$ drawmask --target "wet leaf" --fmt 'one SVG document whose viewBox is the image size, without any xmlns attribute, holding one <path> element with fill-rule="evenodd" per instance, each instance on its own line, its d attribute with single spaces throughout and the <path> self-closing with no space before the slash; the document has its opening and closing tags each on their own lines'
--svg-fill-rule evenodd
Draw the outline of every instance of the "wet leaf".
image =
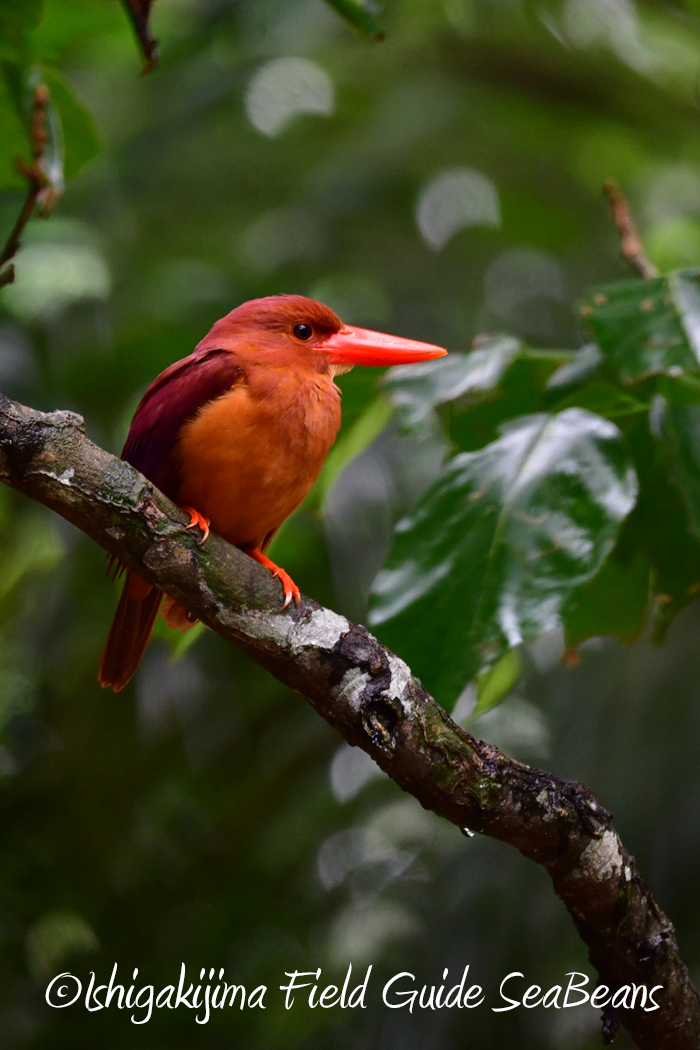
<svg viewBox="0 0 700 1050">
<path fill-rule="evenodd" d="M 633 383 L 653 374 L 677 374 L 682 371 L 700 371 L 700 269 L 673 272 L 667 276 L 645 280 L 632 280 L 599 287 L 592 291 L 581 306 L 581 313 L 604 355 L 617 369 L 623 381 Z"/>
<path fill-rule="evenodd" d="M 412 514 L 399 523 L 387 565 L 375 582 L 372 622 L 379 626 L 381 639 L 410 661 L 413 668 L 442 702 L 453 701 L 467 681 L 489 669 L 506 650 L 561 624 L 562 611 L 576 590 L 594 576 L 615 543 L 621 523 L 634 505 L 638 485 L 620 434 L 613 424 L 579 408 L 572 408 L 555 415 L 541 414 L 517 418 L 503 428 L 499 439 L 477 452 L 460 454 L 450 461 Z"/>
<path fill-rule="evenodd" d="M 453 353 L 434 361 L 391 369 L 384 378 L 383 387 L 397 410 L 400 423 L 415 432 L 429 432 L 435 424 L 436 410 L 439 406 L 459 400 L 466 407 L 484 402 L 495 396 L 506 372 L 520 354 L 522 346 L 519 340 L 509 336 L 497 336 L 484 345 L 467 353 Z"/>
</svg>

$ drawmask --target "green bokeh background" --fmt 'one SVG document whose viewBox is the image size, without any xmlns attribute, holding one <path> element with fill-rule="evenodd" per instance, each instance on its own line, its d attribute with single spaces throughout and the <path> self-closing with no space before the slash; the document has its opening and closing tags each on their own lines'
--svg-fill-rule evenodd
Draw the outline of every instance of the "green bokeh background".
<svg viewBox="0 0 700 1050">
<path fill-rule="evenodd" d="M 577 346 L 582 340 L 571 304 L 591 285 L 627 276 L 599 187 L 611 175 L 626 187 L 652 258 L 663 268 L 700 260 L 700 4 L 622 0 L 388 0 L 383 16 L 387 40 L 368 43 L 319 0 L 158 0 L 153 21 L 163 57 L 157 73 L 141 78 L 135 41 L 119 4 L 100 0 L 48 0 L 33 46 L 58 66 L 96 124 L 101 152 L 71 179 L 53 219 L 32 225 L 17 261 L 17 284 L 0 294 L 0 387 L 37 408 L 80 411 L 92 438 L 117 453 L 143 387 L 168 363 L 188 353 L 217 317 L 244 299 L 284 291 L 316 295 L 338 309 L 346 320 L 462 349 L 481 331 L 508 330 L 543 347 Z M 134 683 L 117 697 L 100 691 L 94 676 L 116 597 L 99 548 L 52 515 L 4 489 L 0 494 L 0 805 L 0 1047 L 14 1048 L 352 1048 L 449 1050 L 466 1045 L 576 1050 L 600 1045 L 594 1010 L 492 1012 L 501 978 L 514 969 L 546 988 L 574 969 L 590 972 L 585 950 L 543 872 L 503 845 L 461 835 L 421 809 L 336 736 L 306 704 L 213 635 L 204 634 L 173 664 L 164 641 L 154 642 Z M 586 642 L 579 667 L 565 669 L 556 633 L 528 647 L 516 695 L 477 722 L 475 730 L 516 757 L 586 783 L 614 813 L 622 838 L 678 929 L 681 951 L 696 976 L 700 967 L 700 770 L 697 760 L 700 613 L 692 606 L 677 619 L 664 646 Z M 288 522 L 272 552 L 308 594 L 355 618 L 365 619 L 370 584 L 388 551 L 393 524 L 434 477 L 443 451 L 439 441 L 402 438 L 390 427 L 340 475 L 322 506 L 314 499 Z M 106 981 L 113 965 L 159 987 L 175 981 L 183 960 L 190 974 L 221 965 L 237 983 L 270 985 L 265 1011 L 225 1011 L 200 1027 L 189 1010 L 159 1011 L 143 1026 L 131 1025 L 125 1011 L 49 1010 L 42 997 L 49 978 L 64 970 Z M 471 1012 L 389 1011 L 378 993 L 388 975 L 411 970 L 420 985 L 458 976 L 466 963 L 487 992 L 487 1005 Z M 282 1009 L 284 970 L 323 968 L 323 979 L 339 980 L 350 962 L 375 969 L 366 1011 Z M 282 58 L 304 58 L 304 111 L 279 122 L 291 88 L 274 81 L 261 118 L 253 88 L 265 65 Z M 378 376 L 357 370 L 342 379 L 347 429 L 370 403 Z M 459 173 L 462 197 L 444 199 L 421 234 L 418 204 L 443 173 Z M 0 194 L 3 239 L 22 198 L 18 187 Z M 81 116 L 70 135 L 92 135 Z"/>
</svg>

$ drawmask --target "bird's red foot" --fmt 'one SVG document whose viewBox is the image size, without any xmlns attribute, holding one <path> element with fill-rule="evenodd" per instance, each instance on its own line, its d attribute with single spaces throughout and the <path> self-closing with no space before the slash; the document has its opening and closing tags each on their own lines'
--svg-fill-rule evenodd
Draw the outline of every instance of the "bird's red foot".
<svg viewBox="0 0 700 1050">
<path fill-rule="evenodd" d="M 181 509 L 190 515 L 190 521 L 186 528 L 191 529 L 197 527 L 201 530 L 202 536 L 199 542 L 203 544 L 208 537 L 210 530 L 210 520 L 199 513 L 197 510 L 190 506 L 183 506 Z"/>
<path fill-rule="evenodd" d="M 286 571 L 278 566 L 265 555 L 259 551 L 247 549 L 246 552 L 249 556 L 272 572 L 273 576 L 279 578 L 283 588 L 285 601 L 281 608 L 286 609 L 293 600 L 298 607 L 300 605 L 301 593 L 299 588 Z"/>
</svg>

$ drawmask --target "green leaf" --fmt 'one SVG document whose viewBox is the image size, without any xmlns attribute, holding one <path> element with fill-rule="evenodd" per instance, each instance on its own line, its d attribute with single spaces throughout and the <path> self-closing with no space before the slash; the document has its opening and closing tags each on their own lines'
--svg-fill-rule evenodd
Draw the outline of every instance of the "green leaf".
<svg viewBox="0 0 700 1050">
<path fill-rule="evenodd" d="M 0 144 L 0 190 L 17 189 L 26 192 L 26 181 L 16 168 L 16 158 L 22 158 L 29 161 L 31 150 L 27 127 L 18 110 L 16 99 L 7 75 L 7 67 L 0 70 L 0 126 L 2 130 L 2 138 Z"/>
<path fill-rule="evenodd" d="M 169 632 L 168 642 L 171 662 L 177 662 L 192 646 L 206 630 L 206 626 L 201 622 L 197 622 L 186 632 Z M 171 637 L 174 633 L 178 636 L 175 638 Z"/>
<path fill-rule="evenodd" d="M 599 572 L 586 584 L 577 590 L 565 614 L 565 634 L 567 649 L 574 649 L 588 638 L 606 635 L 614 635 L 623 642 L 629 643 L 637 637 L 643 628 L 650 595 L 651 569 L 649 558 L 644 552 L 636 550 L 626 557 L 617 547 L 604 563 Z"/>
<path fill-rule="evenodd" d="M 557 408 L 561 409 L 574 406 L 581 407 L 613 421 L 626 416 L 642 414 L 649 410 L 649 405 L 628 393 L 627 391 L 612 383 L 602 382 L 594 382 L 582 386 L 557 403 Z"/>
<path fill-rule="evenodd" d="M 502 426 L 515 418 L 553 409 L 545 386 L 556 365 L 552 358 L 545 358 L 524 349 L 505 372 L 500 385 L 489 398 L 465 404 L 460 401 L 448 405 L 442 410 L 446 417 L 450 438 L 455 446 L 464 451 L 476 451 L 496 439 Z"/>
<path fill-rule="evenodd" d="M 63 191 L 64 178 L 70 178 L 99 152 L 99 140 L 92 117 L 75 96 L 68 82 L 55 70 L 45 69 L 38 75 L 34 72 L 28 73 L 21 64 L 6 62 L 0 71 L 0 124 L 3 132 L 0 147 L 0 190 L 17 189 L 26 191 L 27 182 L 17 169 L 17 158 L 29 163 L 32 150 L 29 133 L 33 87 L 41 79 L 50 89 L 50 102 L 47 112 L 48 141 L 42 159 L 42 165 L 54 188 L 59 194 Z"/>
<path fill-rule="evenodd" d="M 499 336 L 491 339 L 484 345 L 467 353 L 453 353 L 434 361 L 390 369 L 383 381 L 383 386 L 397 410 L 399 421 L 410 430 L 430 432 L 435 422 L 436 407 L 458 400 L 466 407 L 481 403 L 496 396 L 502 379 L 522 350 L 521 341 L 509 336 Z"/>
<path fill-rule="evenodd" d="M 347 432 L 343 434 L 331 451 L 325 462 L 320 475 L 309 498 L 317 501 L 322 508 L 325 504 L 328 496 L 338 476 L 350 462 L 365 450 L 385 428 L 393 412 L 392 404 L 387 398 L 379 397 L 373 401 Z"/>
<path fill-rule="evenodd" d="M 657 381 L 657 390 L 668 402 L 675 403 L 700 405 L 700 378 L 694 375 L 685 373 L 674 377 L 662 376 Z"/>
<path fill-rule="evenodd" d="M 51 572 L 60 563 L 64 555 L 63 545 L 55 526 L 54 519 L 45 513 L 28 513 L 16 527 L 11 542 L 5 542 L 0 561 L 0 601 L 7 599 L 18 585 L 28 574 L 36 572 Z"/>
<path fill-rule="evenodd" d="M 43 13 L 43 0 L 5 0 L 0 6 L 0 61 L 8 61 L 25 60 L 27 55 L 27 33 L 36 28 L 41 20 Z"/>
<path fill-rule="evenodd" d="M 158 616 L 155 622 L 152 634 L 153 639 L 164 642 L 167 646 L 171 662 L 176 662 L 184 655 L 206 630 L 205 625 L 199 621 L 186 631 L 172 629 L 167 626 L 162 616 Z"/>
<path fill-rule="evenodd" d="M 67 81 L 55 70 L 45 70 L 44 81 L 50 89 L 52 105 L 58 112 L 60 119 L 63 154 L 63 166 L 65 178 L 71 178 L 90 160 L 99 152 L 100 144 L 95 124 L 88 110 L 79 102 Z"/>
<path fill-rule="evenodd" d="M 636 433 L 629 435 L 634 447 L 640 486 L 638 504 L 625 529 L 625 538 L 628 543 L 646 554 L 652 566 L 652 587 L 654 602 L 652 609 L 653 634 L 656 641 L 662 641 L 669 626 L 680 611 L 700 596 L 700 543 L 690 530 L 686 503 L 674 480 L 669 461 L 669 445 L 664 436 L 664 418 L 653 421 L 653 430 L 639 426 Z"/>
<path fill-rule="evenodd" d="M 367 5 L 361 0 L 327 0 L 328 4 L 346 21 L 365 35 L 377 41 L 385 39 L 385 29 L 373 15 Z"/>
<path fill-rule="evenodd" d="M 555 391 L 565 390 L 587 382 L 599 374 L 604 358 L 602 352 L 596 344 L 587 344 L 579 349 L 571 360 L 566 361 L 551 375 L 547 383 L 547 389 Z"/>
<path fill-rule="evenodd" d="M 487 711 L 497 706 L 505 699 L 515 686 L 521 677 L 522 669 L 519 649 L 513 648 L 504 653 L 492 668 L 479 677 L 477 681 L 477 702 L 469 721 L 472 722 Z"/>
<path fill-rule="evenodd" d="M 540 414 L 518 418 L 502 428 L 502 436 L 478 452 L 460 454 L 449 462 L 411 516 L 398 523 L 394 545 L 386 566 L 375 581 L 372 623 L 381 626 L 381 638 L 409 660 L 421 679 L 444 703 L 455 698 L 466 682 L 491 667 L 506 650 L 559 625 L 563 608 L 576 590 L 594 576 L 615 543 L 621 523 L 635 504 L 637 481 L 620 434 L 613 424 L 579 408 L 572 408 L 555 415 Z"/>
<path fill-rule="evenodd" d="M 700 541 L 700 405 L 665 402 L 662 429 L 668 455 L 669 473 L 684 503 L 690 530 Z"/>
<path fill-rule="evenodd" d="M 700 371 L 700 269 L 673 272 L 667 276 L 645 280 L 632 280 L 599 287 L 591 292 L 581 306 L 581 313 L 604 355 L 617 369 L 624 382 L 633 383 L 653 374 L 677 374 L 682 371 Z"/>
</svg>

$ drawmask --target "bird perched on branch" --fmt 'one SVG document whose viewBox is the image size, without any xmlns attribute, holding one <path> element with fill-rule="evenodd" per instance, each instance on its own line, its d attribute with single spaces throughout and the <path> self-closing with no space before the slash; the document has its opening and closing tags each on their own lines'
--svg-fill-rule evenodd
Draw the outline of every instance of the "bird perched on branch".
<svg viewBox="0 0 700 1050">
<path fill-rule="evenodd" d="M 190 515 L 189 528 L 199 527 L 204 542 L 211 528 L 271 571 L 282 582 L 285 609 L 301 592 L 288 574 L 264 554 L 280 526 L 308 494 L 337 435 L 341 420 L 340 392 L 333 379 L 358 364 L 381 366 L 417 362 L 443 356 L 447 351 L 433 345 L 344 325 L 329 307 L 300 295 L 280 295 L 246 302 L 218 321 L 190 356 L 171 365 L 149 386 L 134 415 L 122 456 Z M 101 685 L 119 692 L 136 672 L 165 594 L 129 569 L 98 672 Z M 163 613 L 168 625 L 184 630 L 193 625 L 182 605 L 166 596 Z"/>
</svg>

